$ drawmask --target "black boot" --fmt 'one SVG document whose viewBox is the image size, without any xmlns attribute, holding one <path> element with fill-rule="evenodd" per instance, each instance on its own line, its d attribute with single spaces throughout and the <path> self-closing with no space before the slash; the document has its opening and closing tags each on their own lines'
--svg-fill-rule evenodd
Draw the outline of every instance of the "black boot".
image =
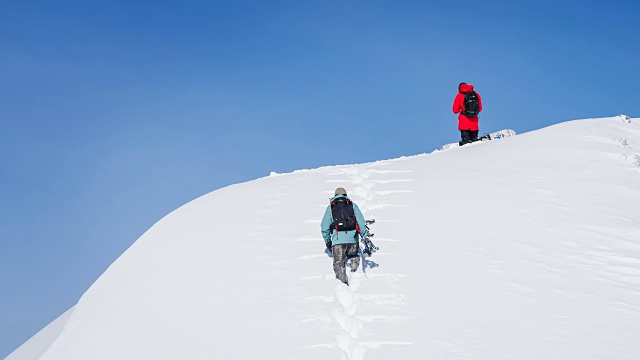
<svg viewBox="0 0 640 360">
<path fill-rule="evenodd" d="M 459 143 L 460 146 L 467 145 L 465 144 L 471 143 L 471 131 L 469 130 L 460 130 L 461 134 L 461 139 L 462 139 Z"/>
</svg>

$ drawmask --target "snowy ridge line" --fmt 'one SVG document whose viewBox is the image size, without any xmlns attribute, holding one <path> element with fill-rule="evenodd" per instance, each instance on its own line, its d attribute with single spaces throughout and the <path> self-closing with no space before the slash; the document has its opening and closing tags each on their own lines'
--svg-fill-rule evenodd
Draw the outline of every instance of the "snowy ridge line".
<svg viewBox="0 0 640 360">
<path fill-rule="evenodd" d="M 64 329 L 75 308 L 75 305 L 57 318 L 43 329 L 5 358 L 5 360 L 9 360 L 31 358 L 38 358 L 44 354 L 48 350 L 59 335 Z"/>
<path fill-rule="evenodd" d="M 508 137 L 516 136 L 516 131 L 509 129 L 506 129 L 488 134 L 478 136 L 479 138 L 482 136 L 489 135 L 491 140 L 486 140 L 478 141 L 468 144 L 464 145 L 464 147 L 471 145 L 476 145 L 484 142 L 501 139 Z M 460 147 L 459 142 L 455 142 L 453 143 L 445 144 L 439 149 L 434 150 L 432 153 L 436 153 L 438 152 Z"/>
<path fill-rule="evenodd" d="M 502 141 L 479 144 L 433 156 L 427 154 L 367 164 L 330 167 L 252 181 L 217 190 L 172 212 L 153 226 L 104 272 L 81 298 L 66 321 L 55 322 L 36 335 L 8 360 L 163 359 L 252 359 L 256 357 L 315 360 L 431 359 L 456 360 L 463 358 L 501 360 L 610 360 L 640 359 L 640 194 L 637 190 L 640 177 L 640 119 L 612 118 L 567 122 Z M 372 227 L 379 250 L 350 278 L 351 288 L 336 280 L 319 232 L 320 206 L 337 186 L 345 187 L 368 219 L 376 219 Z M 473 194 L 480 194 L 489 201 L 477 201 Z"/>
<path fill-rule="evenodd" d="M 379 265 L 361 257 L 361 272 L 349 273 L 349 287 L 341 283 L 335 286 L 334 295 L 314 296 L 305 298 L 306 301 L 320 301 L 326 303 L 335 303 L 337 308 L 332 309 L 330 317 L 320 316 L 306 319 L 302 322 L 316 322 L 322 324 L 333 323 L 339 326 L 338 333 L 335 337 L 335 342 L 312 345 L 303 348 L 336 348 L 342 351 L 341 359 L 354 360 L 364 360 L 367 350 L 378 348 L 384 345 L 411 345 L 411 342 L 393 341 L 365 341 L 360 338 L 363 330 L 368 323 L 379 321 L 393 322 L 407 321 L 406 317 L 377 314 L 359 314 L 360 305 L 376 306 L 399 305 L 404 304 L 404 296 L 400 294 L 371 294 L 363 290 L 369 281 L 380 281 L 391 282 L 403 277 L 401 274 L 367 274 L 367 270 L 372 270 Z M 398 183 L 414 182 L 414 179 L 401 178 L 391 179 L 379 179 L 371 177 L 380 174 L 408 173 L 404 171 L 392 171 L 376 169 L 382 163 L 376 163 L 363 166 L 341 167 L 338 172 L 330 175 L 341 175 L 345 178 L 328 180 L 326 182 L 332 184 L 337 184 L 346 188 L 349 195 L 358 205 L 367 219 L 373 217 L 370 212 L 385 207 L 394 207 L 393 203 L 380 204 L 380 198 L 399 193 L 411 193 L 412 191 L 402 189 L 376 190 L 377 186 Z M 337 282 L 332 274 L 324 277 L 308 277 L 305 279 L 316 278 L 322 278 Z M 313 254 L 299 258 L 304 259 L 312 258 Z M 388 239 L 392 242 L 401 241 Z"/>
</svg>

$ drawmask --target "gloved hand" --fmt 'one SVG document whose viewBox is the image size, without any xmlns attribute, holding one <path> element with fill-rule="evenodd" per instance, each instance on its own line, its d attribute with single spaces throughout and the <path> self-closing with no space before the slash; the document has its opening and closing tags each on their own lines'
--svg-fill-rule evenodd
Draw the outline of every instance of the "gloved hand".
<svg viewBox="0 0 640 360">
<path fill-rule="evenodd" d="M 326 243 L 326 246 L 329 251 L 333 250 L 332 249 L 332 242 L 330 241 Z"/>
</svg>

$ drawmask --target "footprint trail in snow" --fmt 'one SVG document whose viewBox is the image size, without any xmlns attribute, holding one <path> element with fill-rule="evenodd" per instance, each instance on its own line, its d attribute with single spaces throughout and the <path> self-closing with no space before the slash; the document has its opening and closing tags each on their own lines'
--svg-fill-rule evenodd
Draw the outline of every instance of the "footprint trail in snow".
<svg viewBox="0 0 640 360">
<path fill-rule="evenodd" d="M 364 258 L 358 271 L 354 273 L 349 273 L 349 287 L 337 281 L 332 271 L 324 276 L 312 277 L 336 283 L 334 293 L 307 298 L 306 300 L 320 301 L 334 305 L 330 313 L 325 316 L 304 319 L 303 322 L 316 322 L 332 325 L 336 333 L 335 338 L 330 342 L 305 346 L 310 349 L 319 348 L 337 348 L 340 352 L 340 359 L 351 360 L 363 360 L 368 351 L 385 346 L 408 346 L 413 343 L 394 339 L 369 339 L 373 334 L 365 334 L 368 324 L 379 322 L 395 323 L 408 320 L 404 316 L 388 314 L 390 309 L 401 307 L 405 300 L 401 293 L 383 294 L 375 293 L 376 283 L 385 282 L 396 282 L 404 277 L 404 274 L 382 273 L 375 261 L 370 258 Z M 388 195 L 413 192 L 402 188 L 402 184 L 415 180 L 406 178 L 389 178 L 389 176 L 400 175 L 411 171 L 397 171 L 381 169 L 385 164 L 376 163 L 363 166 L 346 166 L 333 169 L 329 175 L 336 178 L 327 181 L 328 187 L 327 193 L 332 194 L 332 185 L 345 187 L 350 198 L 359 206 L 366 218 L 376 218 L 373 213 L 377 210 L 396 206 L 387 199 Z M 375 258 L 393 254 L 383 249 L 373 257 Z M 326 256 L 306 256 L 305 259 L 316 258 L 326 262 Z M 395 242 L 399 239 L 381 239 L 381 242 Z M 380 314 L 368 312 L 375 308 L 380 309 Z M 392 219 L 385 219 L 391 222 L 399 222 Z M 390 189 L 388 185 L 397 187 Z"/>
</svg>

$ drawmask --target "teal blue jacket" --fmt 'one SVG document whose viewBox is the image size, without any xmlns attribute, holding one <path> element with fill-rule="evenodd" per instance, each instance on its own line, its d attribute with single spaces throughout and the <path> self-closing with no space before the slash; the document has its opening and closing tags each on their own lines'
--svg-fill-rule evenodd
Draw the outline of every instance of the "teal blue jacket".
<svg viewBox="0 0 640 360">
<path fill-rule="evenodd" d="M 330 228 L 333 221 L 331 210 L 331 204 L 326 209 L 324 216 L 321 223 L 321 232 L 326 245 L 330 240 L 333 245 L 343 244 L 358 243 L 358 235 L 357 230 L 341 231 L 339 232 L 334 230 L 333 233 Z M 364 237 L 368 235 L 365 219 L 358 206 L 352 202 L 357 223 L 361 233 Z M 331 201 L 340 197 L 347 197 L 341 194 L 331 198 Z"/>
</svg>

